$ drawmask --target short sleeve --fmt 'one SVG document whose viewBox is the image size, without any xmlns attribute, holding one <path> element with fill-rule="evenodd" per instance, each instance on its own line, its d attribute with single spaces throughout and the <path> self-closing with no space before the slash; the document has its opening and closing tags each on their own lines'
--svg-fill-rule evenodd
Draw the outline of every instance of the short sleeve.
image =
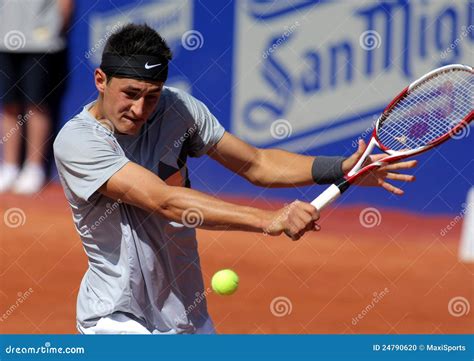
<svg viewBox="0 0 474 361">
<path fill-rule="evenodd" d="M 67 124 L 60 132 L 54 142 L 54 156 L 59 176 L 65 190 L 67 196 L 71 194 L 77 198 L 86 201 L 114 174 L 124 166 L 129 161 L 113 134 L 104 128 L 98 123 L 94 125 L 87 123 L 86 124 L 74 125 Z"/>
<path fill-rule="evenodd" d="M 220 141 L 225 132 L 224 128 L 210 111 L 205 104 L 192 96 L 179 90 L 179 97 L 181 101 L 176 102 L 173 106 L 178 106 L 186 109 L 178 109 L 179 113 L 188 115 L 190 119 L 188 123 L 190 128 L 188 130 L 190 135 L 188 153 L 192 157 L 199 157 L 207 153 L 209 149 Z"/>
</svg>

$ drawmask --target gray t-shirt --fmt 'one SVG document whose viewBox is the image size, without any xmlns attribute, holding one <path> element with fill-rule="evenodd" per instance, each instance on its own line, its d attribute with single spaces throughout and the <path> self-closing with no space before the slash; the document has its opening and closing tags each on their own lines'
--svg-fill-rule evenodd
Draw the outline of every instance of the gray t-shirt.
<svg viewBox="0 0 474 361">
<path fill-rule="evenodd" d="M 98 123 L 88 110 L 94 103 L 88 104 L 82 112 L 66 123 L 59 133 L 54 143 L 54 153 L 60 180 L 73 214 L 73 219 L 88 258 L 89 267 L 82 281 L 78 295 L 77 312 L 78 323 L 83 327 L 93 327 L 99 318 L 115 312 L 125 312 L 141 321 L 149 330 L 164 333 L 195 332 L 208 318 L 207 308 L 196 239 L 195 230 L 169 220 L 157 214 L 151 214 L 141 209 L 107 197 L 97 192 L 98 188 L 129 161 L 137 163 L 156 174 L 169 185 L 190 187 L 186 162 L 186 156 L 200 157 L 220 140 L 225 131 L 205 105 L 188 94 L 175 88 L 164 87 L 156 110 L 136 136 L 117 135 Z"/>
</svg>

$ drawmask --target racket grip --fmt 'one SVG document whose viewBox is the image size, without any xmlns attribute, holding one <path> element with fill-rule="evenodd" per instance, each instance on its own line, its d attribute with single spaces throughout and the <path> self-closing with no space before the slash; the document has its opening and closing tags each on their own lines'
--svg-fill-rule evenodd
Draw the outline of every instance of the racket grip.
<svg viewBox="0 0 474 361">
<path fill-rule="evenodd" d="M 320 211 L 329 204 L 335 200 L 349 187 L 350 183 L 342 177 L 336 184 L 333 184 L 327 188 L 327 189 L 311 202 L 311 206 L 312 205 L 319 211 Z"/>
<path fill-rule="evenodd" d="M 326 206 L 331 203 L 338 198 L 341 194 L 341 192 L 338 187 L 334 184 L 330 185 L 327 189 L 311 202 L 311 206 L 312 205 L 319 211 L 320 211 Z"/>
</svg>

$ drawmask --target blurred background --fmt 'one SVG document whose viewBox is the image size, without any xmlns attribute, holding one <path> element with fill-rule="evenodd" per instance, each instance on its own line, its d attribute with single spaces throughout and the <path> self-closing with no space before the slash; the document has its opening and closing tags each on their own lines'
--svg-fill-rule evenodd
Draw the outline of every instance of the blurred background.
<svg viewBox="0 0 474 361">
<path fill-rule="evenodd" d="M 259 147 L 276 147 L 310 155 L 351 155 L 357 148 L 357 138 L 369 139 L 373 123 L 391 99 L 412 81 L 432 69 L 451 63 L 474 65 L 474 0 L 366 1 L 298 0 L 289 1 L 245 0 L 228 1 L 142 0 L 75 0 L 62 37 L 65 46 L 55 50 L 60 58 L 47 73 L 54 82 L 51 93 L 54 97 L 49 114 L 52 126 L 45 140 L 44 160 L 50 177 L 38 192 L 26 197 L 10 191 L 0 196 L 3 219 L 0 248 L 0 332 L 30 333 L 41 332 L 74 332 L 75 295 L 87 263 L 71 221 L 69 208 L 58 185 L 48 148 L 58 129 L 97 96 L 93 81 L 93 70 L 99 65 L 103 46 L 113 32 L 129 22 L 147 23 L 165 37 L 174 52 L 167 84 L 186 90 L 205 103 L 229 132 Z M 398 198 L 380 189 L 352 188 L 322 216 L 322 231 L 295 244 L 284 239 L 238 232 L 199 232 L 199 236 L 205 282 L 220 268 L 234 268 L 241 277 L 241 287 L 237 295 L 227 298 L 209 294 L 209 307 L 220 333 L 472 333 L 474 324 L 470 307 L 473 297 L 473 223 L 468 196 L 474 177 L 472 126 L 438 149 L 418 157 L 417 183 L 402 185 L 406 195 Z M 316 186 L 293 189 L 267 189 L 254 187 L 204 156 L 189 162 L 192 187 L 240 203 L 272 208 L 295 199 L 310 201 L 325 188 Z M 31 51 L 29 37 L 18 29 L 3 27 L 4 52 Z M 3 139 L 0 149 L 1 155 L 11 132 L 3 119 Z M 0 16 L 9 17 L 5 12 L 7 1 L 0 1 Z M 22 123 L 28 123 L 25 112 L 17 114 Z"/>
</svg>

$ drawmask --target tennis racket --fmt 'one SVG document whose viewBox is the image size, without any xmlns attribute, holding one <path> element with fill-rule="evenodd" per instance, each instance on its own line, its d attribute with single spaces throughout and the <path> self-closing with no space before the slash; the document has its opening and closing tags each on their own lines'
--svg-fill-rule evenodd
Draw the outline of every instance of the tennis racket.
<svg viewBox="0 0 474 361">
<path fill-rule="evenodd" d="M 359 178 L 374 169 L 427 151 L 439 145 L 461 131 L 463 127 L 467 127 L 474 118 L 474 71 L 472 67 L 466 65 L 454 64 L 436 69 L 428 73 L 411 84 L 392 100 L 375 123 L 374 129 L 366 150 L 351 170 L 343 177 L 330 186 L 310 203 L 320 210 L 335 200 Z M 376 146 L 388 156 L 366 165 L 368 158 Z"/>
</svg>

